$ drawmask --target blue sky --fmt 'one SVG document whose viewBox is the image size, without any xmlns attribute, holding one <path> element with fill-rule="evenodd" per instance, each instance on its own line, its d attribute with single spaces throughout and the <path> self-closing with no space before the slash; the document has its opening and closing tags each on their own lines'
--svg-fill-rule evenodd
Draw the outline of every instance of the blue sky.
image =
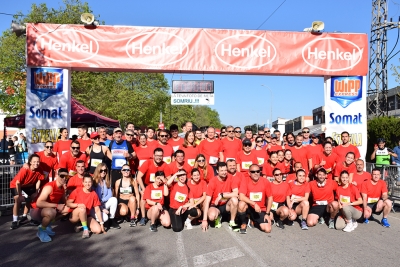
<svg viewBox="0 0 400 267">
<path fill-rule="evenodd" d="M 372 0 L 286 0 L 278 10 L 262 25 L 262 24 L 284 0 L 204 0 L 200 1 L 180 0 L 149 0 L 143 1 L 129 0 L 97 1 L 87 0 L 95 15 L 100 15 L 99 19 L 110 25 L 177 27 L 265 30 L 300 31 L 310 26 L 313 20 L 322 20 L 325 24 L 325 32 L 339 32 L 370 33 L 370 27 Z M 273 121 L 278 117 L 290 119 L 302 115 L 311 115 L 313 109 L 323 105 L 323 78 L 275 76 L 225 75 L 204 75 L 204 80 L 215 80 L 215 105 L 211 107 L 217 110 L 223 123 L 242 126 L 255 123 L 264 124 L 269 120 L 272 101 Z M 40 3 L 45 2 L 50 7 L 59 7 L 63 1 L 45 0 L 40 1 L 18 0 L 16 1 L 2 1 L 0 12 L 7 13 L 14 13 L 18 11 L 25 13 L 29 11 L 32 3 Z M 389 0 L 389 17 L 397 21 L 400 15 L 400 0 Z M 165 74 L 170 84 L 173 79 L 193 80 L 203 79 L 203 75 L 175 74 Z M 12 16 L 0 15 L 0 31 L 10 28 Z M 392 50 L 397 37 L 397 30 L 391 30 L 388 34 L 388 53 Z M 398 85 L 389 69 L 389 89 Z M 388 63 L 399 65 L 399 55 Z M 260 85 L 267 85 L 272 91 L 272 98 L 269 90 Z M 400 50 L 400 43 L 396 50 Z"/>
</svg>

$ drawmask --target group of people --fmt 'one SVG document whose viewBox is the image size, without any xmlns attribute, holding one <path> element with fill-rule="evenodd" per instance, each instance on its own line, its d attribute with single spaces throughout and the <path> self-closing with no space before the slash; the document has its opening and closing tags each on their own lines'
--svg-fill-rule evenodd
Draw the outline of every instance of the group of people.
<svg viewBox="0 0 400 267">
<path fill-rule="evenodd" d="M 19 154 L 23 155 L 22 154 L 27 151 L 26 137 L 25 137 L 23 133 L 19 133 L 19 137 L 15 136 L 9 136 L 7 142 L 6 147 L 8 151 L 9 160 L 9 164 L 11 165 L 15 165 L 17 160 L 17 155 Z M 25 160 L 27 160 L 22 157 L 21 161 L 25 162 Z"/>
<path fill-rule="evenodd" d="M 322 143 L 319 136 L 310 133 L 307 127 L 298 135 L 284 134 L 282 140 L 279 131 L 270 132 L 267 127 L 255 135 L 247 128 L 243 138 L 240 127 L 226 126 L 218 135 L 212 126 L 203 131 L 193 130 L 190 121 L 185 126 L 185 132 L 179 133 L 178 125 L 171 125 L 169 130 L 148 128 L 146 134 L 137 132 L 133 124 L 129 122 L 123 134 L 122 128 L 114 128 L 112 133 L 101 127 L 95 132 L 88 133 L 88 128 L 84 125 L 78 127 L 79 138 L 73 141 L 68 139 L 68 129 L 60 129 L 60 139 L 54 144 L 47 140 L 43 151 L 30 155 L 28 161 L 9 184 L 15 200 L 11 230 L 28 220 L 26 215 L 30 213 L 31 223 L 38 223 L 37 235 L 42 242 L 49 242 L 54 234 L 51 224 L 58 219 L 69 219 L 77 232 L 82 230 L 82 238 L 88 238 L 91 232 L 97 234 L 104 233 L 107 228 L 120 229 L 120 224 L 125 221 L 132 227 L 149 225 L 152 232 L 157 232 L 158 227 L 163 226 L 178 232 L 186 228 L 191 229 L 194 224 L 200 224 L 203 231 L 207 231 L 209 224 L 220 229 L 222 220 L 227 220 L 231 230 L 244 234 L 250 226 L 267 233 L 271 232 L 273 224 L 282 229 L 298 220 L 301 229 L 306 230 L 310 227 L 327 222 L 328 227 L 350 232 L 354 230 L 360 221 L 368 223 L 374 214 L 382 214 L 381 224 L 385 227 L 390 227 L 387 218 L 392 206 L 385 183 L 379 169 L 372 170 L 372 175 L 364 170 L 364 163 L 357 148 L 349 143 L 349 132 L 341 133 L 341 144 L 334 147 L 332 138 L 327 137 Z M 22 217 L 18 216 L 21 202 L 26 202 Z"/>
</svg>

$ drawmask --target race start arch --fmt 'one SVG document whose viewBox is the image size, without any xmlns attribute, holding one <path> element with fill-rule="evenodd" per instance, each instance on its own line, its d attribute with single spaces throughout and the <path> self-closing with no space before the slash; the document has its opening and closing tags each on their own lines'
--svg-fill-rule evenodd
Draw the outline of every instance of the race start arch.
<svg viewBox="0 0 400 267">
<path fill-rule="evenodd" d="M 26 106 L 27 138 L 29 146 L 34 152 L 49 138 L 45 132 L 64 127 L 70 127 L 70 87 L 71 71 L 170 72 L 210 74 L 236 74 L 310 76 L 325 77 L 325 100 L 326 134 L 335 137 L 343 130 L 349 131 L 352 138 L 352 143 L 358 145 L 362 155 L 365 156 L 367 139 L 366 116 L 366 77 L 368 70 L 368 43 L 367 34 L 343 33 L 321 33 L 243 30 L 188 28 L 139 27 L 133 26 L 95 26 L 52 24 L 37 24 L 27 23 L 27 102 Z M 43 130 L 41 135 L 31 135 L 32 128 Z"/>
</svg>

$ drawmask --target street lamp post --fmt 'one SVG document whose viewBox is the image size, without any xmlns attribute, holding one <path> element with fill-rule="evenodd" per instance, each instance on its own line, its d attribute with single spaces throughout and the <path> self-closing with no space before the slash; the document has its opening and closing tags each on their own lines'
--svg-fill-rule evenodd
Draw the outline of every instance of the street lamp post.
<svg viewBox="0 0 400 267">
<path fill-rule="evenodd" d="M 261 86 L 265 87 L 270 90 L 271 96 L 271 101 L 270 110 L 271 108 L 270 113 L 270 129 L 272 126 L 272 110 L 273 96 L 272 89 L 271 91 L 270 87 L 267 86 L 263 84 Z"/>
</svg>

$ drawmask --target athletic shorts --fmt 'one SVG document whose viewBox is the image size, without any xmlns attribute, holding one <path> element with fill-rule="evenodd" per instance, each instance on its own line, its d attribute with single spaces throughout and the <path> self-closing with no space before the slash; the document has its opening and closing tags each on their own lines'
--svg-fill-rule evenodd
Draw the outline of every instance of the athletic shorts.
<svg viewBox="0 0 400 267">
<path fill-rule="evenodd" d="M 276 212 L 280 207 L 285 206 L 286 206 L 285 202 L 280 202 L 282 203 L 278 203 L 278 205 L 276 209 L 277 210 L 271 210 L 271 212 L 274 212 L 272 213 L 276 214 Z"/>
<path fill-rule="evenodd" d="M 327 205 L 315 205 L 311 207 L 309 211 L 309 214 L 314 214 L 320 217 L 320 218 L 323 217 L 328 214 L 327 209 Z"/>
<path fill-rule="evenodd" d="M 21 188 L 23 192 L 25 192 L 28 196 L 29 197 L 33 194 L 37 192 L 36 187 L 34 186 L 30 186 L 32 187 L 23 187 Z M 11 191 L 14 196 L 18 195 L 18 193 L 16 189 L 17 188 L 11 188 Z"/>
<path fill-rule="evenodd" d="M 263 223 L 268 223 L 268 220 L 264 220 L 266 213 L 265 211 L 261 211 L 260 213 L 257 213 L 254 208 L 249 205 L 247 211 L 246 209 L 246 214 L 250 215 L 250 218 L 254 223 L 259 225 Z"/>
<path fill-rule="evenodd" d="M 129 200 L 125 200 L 125 199 L 118 198 L 118 204 L 123 203 L 123 204 L 128 205 Z"/>
<path fill-rule="evenodd" d="M 294 211 L 300 203 L 293 203 L 292 208 Z"/>
<path fill-rule="evenodd" d="M 223 204 L 225 205 L 221 205 L 215 206 L 216 205 L 211 205 L 211 207 L 217 208 L 220 212 L 221 217 L 222 216 L 228 214 L 229 214 L 229 213 L 226 208 L 227 203 Z"/>
<path fill-rule="evenodd" d="M 383 208 L 382 210 L 378 212 L 376 211 L 377 205 L 378 202 L 374 203 L 368 203 L 367 206 L 371 208 L 373 214 L 379 215 L 383 212 Z"/>
</svg>

